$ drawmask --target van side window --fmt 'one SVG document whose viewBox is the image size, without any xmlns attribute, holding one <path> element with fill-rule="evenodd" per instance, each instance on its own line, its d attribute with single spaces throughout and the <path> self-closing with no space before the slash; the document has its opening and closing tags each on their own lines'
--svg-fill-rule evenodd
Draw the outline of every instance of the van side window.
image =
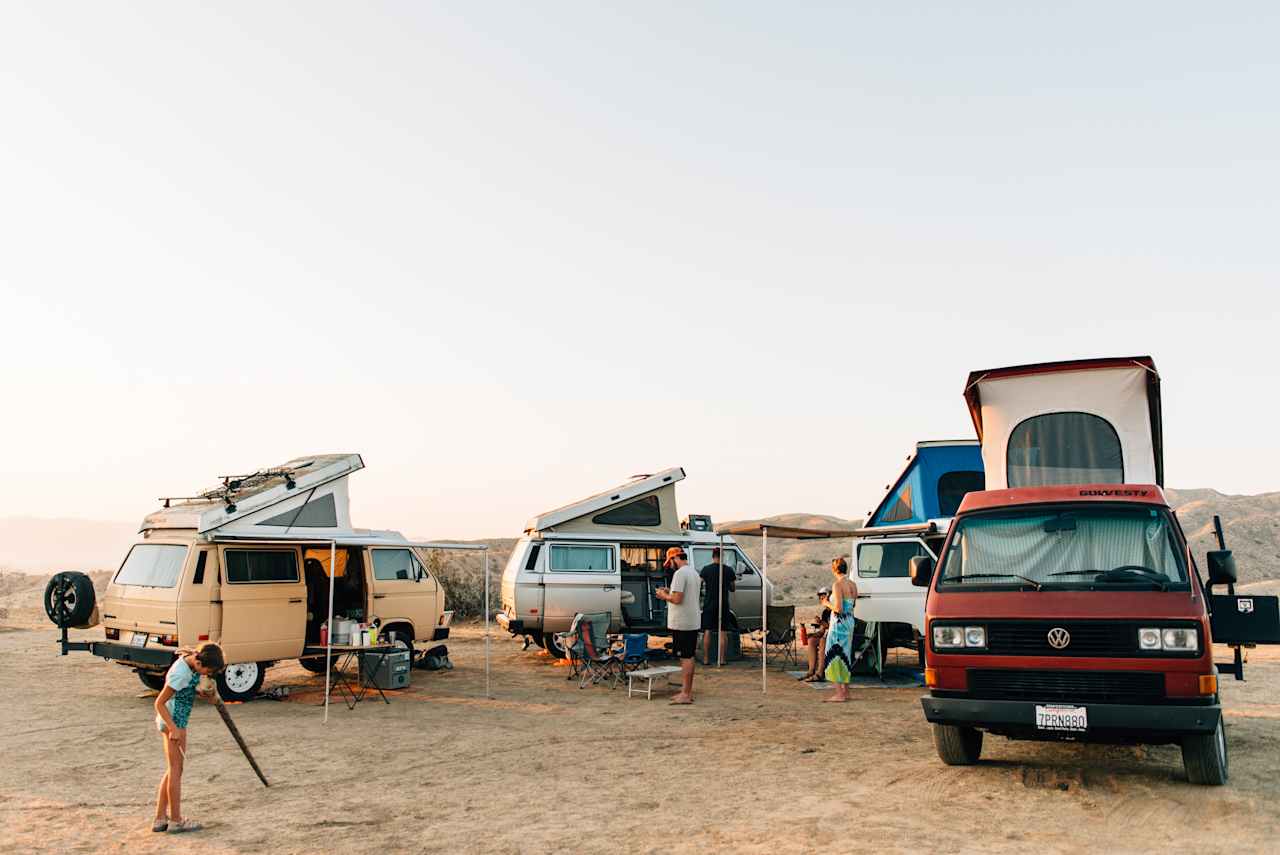
<svg viewBox="0 0 1280 855">
<path fill-rule="evenodd" d="M 1009 488 L 1017 487 L 1124 482 L 1123 464 L 1121 444 L 1115 428 L 1106 420 L 1092 414 L 1080 412 L 1060 412 L 1031 417 L 1018 424 L 1011 432 L 1007 450 L 1007 478 Z"/>
<path fill-rule="evenodd" d="M 373 556 L 374 579 L 387 581 L 398 580 L 415 580 L 414 562 L 410 550 L 406 549 L 374 549 Z"/>
<path fill-rule="evenodd" d="M 534 543 L 530 548 L 524 569 L 527 571 L 536 571 L 537 562 L 542 543 Z"/>
<path fill-rule="evenodd" d="M 193 585 L 201 585 L 204 581 L 204 576 L 208 553 L 208 550 L 201 550 L 198 554 L 197 563 L 193 579 Z"/>
<path fill-rule="evenodd" d="M 890 543 L 863 543 L 859 545 L 857 562 L 858 576 L 862 578 L 890 578 L 907 577 L 909 573 L 909 559 L 916 556 L 924 556 L 928 554 L 924 547 L 916 542 L 892 542 Z"/>
<path fill-rule="evenodd" d="M 613 572 L 613 546 L 591 546 L 551 545 L 551 571 L 598 572 Z"/>
<path fill-rule="evenodd" d="M 226 574 L 227 582 L 233 584 L 278 583 L 287 583 L 300 581 L 296 554 L 291 550 L 267 550 L 227 549 L 225 554 Z"/>
</svg>

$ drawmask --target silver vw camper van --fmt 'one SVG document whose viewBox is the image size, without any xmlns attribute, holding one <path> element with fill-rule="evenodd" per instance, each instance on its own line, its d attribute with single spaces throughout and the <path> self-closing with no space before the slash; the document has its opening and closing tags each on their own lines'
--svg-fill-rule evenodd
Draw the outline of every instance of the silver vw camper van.
<svg viewBox="0 0 1280 855">
<path fill-rule="evenodd" d="M 576 613 L 607 612 L 613 615 L 611 630 L 666 634 L 666 603 L 653 595 L 656 589 L 669 583 L 662 565 L 665 552 L 670 546 L 683 546 L 697 570 L 711 563 L 713 549 L 723 545 L 724 563 L 734 569 L 736 582 L 730 605 L 744 632 L 761 628 L 761 573 L 731 537 L 714 534 L 708 517 L 692 516 L 682 524 L 676 507 L 675 484 L 686 477 L 683 468 L 675 467 L 652 475 L 638 476 L 627 483 L 532 518 L 516 543 L 502 576 L 501 607 L 494 619 L 507 631 L 562 655 L 553 634 L 568 630 Z"/>
</svg>

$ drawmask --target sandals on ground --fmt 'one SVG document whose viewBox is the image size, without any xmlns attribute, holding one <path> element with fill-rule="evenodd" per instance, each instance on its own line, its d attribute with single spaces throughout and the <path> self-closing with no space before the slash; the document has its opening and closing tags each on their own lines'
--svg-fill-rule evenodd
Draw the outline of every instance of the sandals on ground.
<svg viewBox="0 0 1280 855">
<path fill-rule="evenodd" d="M 167 831 L 168 827 L 168 820 L 167 819 L 158 819 L 153 822 L 152 831 L 154 833 L 161 833 Z"/>
<path fill-rule="evenodd" d="M 167 828 L 168 833 L 181 833 L 199 831 L 203 827 L 200 823 L 190 819 L 186 819 L 178 822 L 170 823 Z"/>
</svg>

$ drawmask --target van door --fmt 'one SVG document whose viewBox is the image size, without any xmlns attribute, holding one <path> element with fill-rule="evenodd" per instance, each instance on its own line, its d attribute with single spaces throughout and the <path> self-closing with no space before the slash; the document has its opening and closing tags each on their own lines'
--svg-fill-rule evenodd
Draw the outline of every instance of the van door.
<svg viewBox="0 0 1280 855">
<path fill-rule="evenodd" d="M 860 596 L 855 605 L 855 617 L 866 622 L 905 624 L 914 627 L 920 634 L 924 633 L 924 612 L 927 589 L 912 586 L 907 565 L 911 557 L 920 556 L 936 557 L 922 539 L 913 537 L 896 538 L 874 538 L 858 540 L 856 547 L 857 585 Z"/>
<path fill-rule="evenodd" d="M 744 632 L 755 631 L 763 627 L 761 595 L 762 576 L 748 558 L 736 547 L 726 547 L 725 556 L 726 564 L 734 570 L 736 581 L 735 591 L 731 595 L 730 601 L 732 610 Z"/>
<path fill-rule="evenodd" d="M 422 563 L 409 547 L 386 548 L 375 547 L 370 549 L 372 572 L 372 614 L 382 619 L 383 625 L 399 622 L 408 622 L 413 627 L 415 639 L 428 639 L 435 620 L 435 583 L 427 575 Z"/>
<path fill-rule="evenodd" d="M 618 543 L 553 543 L 543 545 L 549 553 L 543 576 L 545 609 L 543 632 L 560 632 L 568 629 L 576 613 L 610 612 L 614 630 L 622 626 L 621 603 L 621 574 L 618 559 Z"/>
<path fill-rule="evenodd" d="M 300 569 L 300 555 L 297 547 L 261 546 L 235 546 L 220 548 L 222 616 L 221 645 L 229 663 L 268 661 L 295 658 L 302 652 L 306 621 L 306 587 Z"/>
</svg>

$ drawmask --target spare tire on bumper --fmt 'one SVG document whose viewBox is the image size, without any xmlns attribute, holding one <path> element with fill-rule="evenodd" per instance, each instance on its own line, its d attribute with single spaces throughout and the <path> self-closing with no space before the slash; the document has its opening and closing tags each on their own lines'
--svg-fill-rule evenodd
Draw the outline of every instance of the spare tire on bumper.
<svg viewBox="0 0 1280 855">
<path fill-rule="evenodd" d="M 88 623 L 93 615 L 96 604 L 96 595 L 92 581 L 86 574 L 72 571 L 66 571 L 53 575 L 46 587 L 43 600 L 47 616 L 59 628 L 79 627 Z"/>
</svg>

